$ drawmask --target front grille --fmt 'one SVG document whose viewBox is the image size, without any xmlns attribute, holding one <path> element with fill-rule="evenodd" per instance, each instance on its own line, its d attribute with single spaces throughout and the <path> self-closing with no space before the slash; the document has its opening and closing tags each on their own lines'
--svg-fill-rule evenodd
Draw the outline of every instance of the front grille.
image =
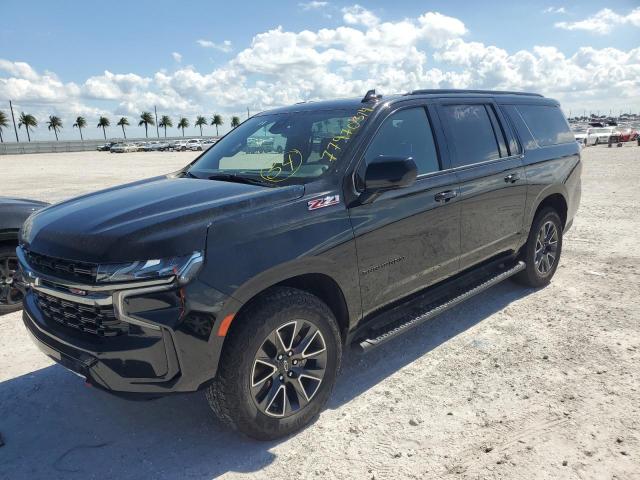
<svg viewBox="0 0 640 480">
<path fill-rule="evenodd" d="M 43 273 L 66 279 L 87 283 L 95 283 L 96 279 L 97 265 L 90 263 L 71 261 L 47 256 L 24 250 L 28 264 L 34 269 Z"/>
<path fill-rule="evenodd" d="M 33 289 L 37 302 L 38 307 L 46 319 L 52 320 L 66 327 L 82 332 L 102 337 L 113 337 L 127 333 L 130 325 L 121 321 L 116 318 L 113 306 L 102 306 L 98 307 L 72 302 L 55 297 Z"/>
</svg>

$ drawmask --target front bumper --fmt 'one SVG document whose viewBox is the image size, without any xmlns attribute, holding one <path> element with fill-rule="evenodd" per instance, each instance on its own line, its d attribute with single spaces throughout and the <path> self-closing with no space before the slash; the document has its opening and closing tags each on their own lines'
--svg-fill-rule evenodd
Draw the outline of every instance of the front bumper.
<svg viewBox="0 0 640 480">
<path fill-rule="evenodd" d="M 197 280 L 184 287 L 179 287 L 174 278 L 116 285 L 78 284 L 45 275 L 30 267 L 21 248 L 17 248 L 17 254 L 26 286 L 23 316 L 25 326 L 36 344 L 50 358 L 83 377 L 92 385 L 122 396 L 158 396 L 170 393 L 194 391 L 207 384 L 215 375 L 224 338 L 216 335 L 217 327 L 226 314 L 240 307 L 237 302 Z M 126 326 L 126 331 L 104 336 L 104 332 L 85 322 L 84 311 L 113 311 L 111 322 Z"/>
</svg>

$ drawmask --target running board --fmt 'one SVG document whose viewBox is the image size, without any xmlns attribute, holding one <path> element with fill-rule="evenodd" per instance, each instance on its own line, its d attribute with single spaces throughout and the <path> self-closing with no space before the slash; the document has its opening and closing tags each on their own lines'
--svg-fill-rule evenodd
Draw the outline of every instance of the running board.
<svg viewBox="0 0 640 480">
<path fill-rule="evenodd" d="M 525 269 L 526 265 L 524 262 L 520 261 L 512 267 L 490 278 L 468 290 L 435 306 L 413 318 L 396 322 L 390 328 L 374 338 L 367 338 L 354 345 L 355 349 L 361 353 L 366 353 L 399 335 L 404 333 L 412 328 L 417 326 L 432 318 L 499 283 Z"/>
</svg>

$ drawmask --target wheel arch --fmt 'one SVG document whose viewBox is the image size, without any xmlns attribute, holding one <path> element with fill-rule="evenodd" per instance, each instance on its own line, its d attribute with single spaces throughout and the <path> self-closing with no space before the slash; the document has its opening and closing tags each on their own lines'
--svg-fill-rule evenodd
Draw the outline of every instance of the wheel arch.
<svg viewBox="0 0 640 480">
<path fill-rule="evenodd" d="M 535 219 L 539 212 L 548 207 L 552 208 L 557 212 L 560 217 L 562 221 L 562 226 L 564 230 L 567 221 L 568 209 L 568 205 L 566 199 L 564 195 L 558 192 L 549 194 L 540 200 L 534 213 L 531 220 Z"/>
<path fill-rule="evenodd" d="M 248 296 L 246 291 L 239 295 L 247 300 L 242 300 L 242 305 L 235 314 L 229 329 L 229 334 L 241 324 L 242 315 L 255 301 L 274 288 L 281 287 L 295 288 L 313 295 L 317 297 L 326 304 L 335 316 L 341 336 L 342 341 L 345 342 L 350 328 L 350 312 L 344 292 L 337 281 L 327 273 L 315 272 L 308 272 L 280 279 L 258 290 L 254 289 Z M 239 298 L 237 291 L 234 298 Z"/>
</svg>

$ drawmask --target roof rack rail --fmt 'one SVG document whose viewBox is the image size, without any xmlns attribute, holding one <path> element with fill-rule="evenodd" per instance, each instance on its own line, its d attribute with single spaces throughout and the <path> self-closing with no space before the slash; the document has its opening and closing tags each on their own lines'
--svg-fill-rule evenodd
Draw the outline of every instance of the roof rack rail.
<svg viewBox="0 0 640 480">
<path fill-rule="evenodd" d="M 462 93 L 477 94 L 510 95 L 516 95 L 531 96 L 544 97 L 540 94 L 517 91 L 505 91 L 483 90 L 450 89 L 421 89 L 419 90 L 414 90 L 406 94 L 408 95 L 431 94 L 443 94 Z"/>
</svg>

